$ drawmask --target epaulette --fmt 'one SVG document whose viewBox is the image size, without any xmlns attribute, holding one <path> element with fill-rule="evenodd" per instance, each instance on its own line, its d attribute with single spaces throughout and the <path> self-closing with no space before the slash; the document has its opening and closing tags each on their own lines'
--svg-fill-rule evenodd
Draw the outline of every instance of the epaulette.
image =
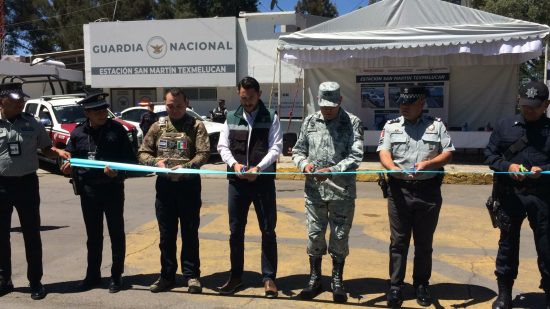
<svg viewBox="0 0 550 309">
<path fill-rule="evenodd" d="M 397 118 L 391 119 L 387 121 L 387 124 L 399 123 L 400 122 L 400 118 L 399 117 Z"/>
</svg>

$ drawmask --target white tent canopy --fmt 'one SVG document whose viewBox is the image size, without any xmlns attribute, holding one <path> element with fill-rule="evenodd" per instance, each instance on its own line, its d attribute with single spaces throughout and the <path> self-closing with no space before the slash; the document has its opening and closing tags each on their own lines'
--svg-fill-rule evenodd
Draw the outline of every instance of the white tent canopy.
<svg viewBox="0 0 550 309">
<path fill-rule="evenodd" d="M 289 35 L 281 36 L 278 45 L 285 61 L 304 68 L 324 67 L 324 68 L 409 66 L 413 65 L 432 66 L 517 64 L 539 56 L 543 47 L 541 39 L 548 35 L 550 28 L 547 26 L 501 16 L 437 0 L 384 0 L 340 17 Z"/>
</svg>

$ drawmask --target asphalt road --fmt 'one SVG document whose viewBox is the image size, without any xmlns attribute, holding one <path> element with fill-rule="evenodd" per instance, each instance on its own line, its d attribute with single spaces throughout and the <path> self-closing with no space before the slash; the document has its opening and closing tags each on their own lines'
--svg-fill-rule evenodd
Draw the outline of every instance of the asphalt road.
<svg viewBox="0 0 550 309">
<path fill-rule="evenodd" d="M 226 179 L 206 178 L 203 182 L 200 238 L 201 242 L 202 281 L 205 288 L 203 295 L 189 295 L 179 277 L 178 287 L 169 293 L 151 294 L 147 288 L 157 278 L 160 267 L 158 247 L 158 233 L 153 206 L 155 177 L 132 178 L 126 181 L 125 221 L 127 236 L 127 252 L 125 282 L 128 289 L 116 294 L 109 294 L 107 290 L 110 262 L 110 242 L 106 229 L 103 267 L 104 285 L 100 288 L 81 293 L 74 288 L 84 276 L 86 263 L 85 232 L 78 198 L 73 194 L 67 178 L 40 170 L 42 234 L 44 253 L 44 283 L 49 293 L 42 301 L 31 301 L 27 286 L 25 254 L 18 219 L 14 212 L 12 223 L 12 248 L 13 280 L 17 290 L 0 298 L 0 308 L 99 308 L 238 308 L 264 308 L 276 306 L 286 308 L 308 308 L 333 307 L 329 288 L 330 258 L 324 258 L 325 292 L 314 301 L 299 301 L 294 297 L 306 283 L 308 276 L 307 256 L 305 252 L 306 236 L 303 209 L 303 181 L 277 181 L 278 201 L 278 217 L 279 269 L 277 282 L 281 291 L 278 300 L 264 299 L 260 276 L 260 234 L 254 212 L 250 212 L 247 230 L 245 264 L 245 289 L 232 297 L 218 296 L 214 289 L 226 280 L 229 267 Z M 491 228 L 484 204 L 491 187 L 484 185 L 443 185 L 444 204 L 435 238 L 432 293 L 436 300 L 434 308 L 464 307 L 489 308 L 495 296 L 496 284 L 493 273 L 498 237 L 497 231 Z M 350 255 L 347 260 L 344 276 L 350 296 L 348 306 L 385 307 L 384 293 L 387 287 L 389 231 L 385 201 L 376 183 L 358 183 L 358 195 L 354 223 L 350 237 Z M 539 277 L 532 234 L 525 223 L 522 238 L 520 273 L 514 288 L 515 306 L 525 308 L 539 308 L 544 304 L 544 295 L 538 288 Z M 418 308 L 410 286 L 405 293 L 405 307 Z M 412 264 L 409 265 L 406 281 L 411 284 Z M 414 250 L 412 246 L 408 257 L 410 263 Z"/>
</svg>

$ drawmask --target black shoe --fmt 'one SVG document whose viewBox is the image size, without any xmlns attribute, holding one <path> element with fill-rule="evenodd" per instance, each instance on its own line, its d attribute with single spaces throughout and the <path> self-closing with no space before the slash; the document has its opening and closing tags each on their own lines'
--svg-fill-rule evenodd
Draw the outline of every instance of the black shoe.
<svg viewBox="0 0 550 309">
<path fill-rule="evenodd" d="M 14 290 L 14 286 L 11 280 L 1 280 L 0 283 L 0 296 L 3 296 L 13 291 Z"/>
<path fill-rule="evenodd" d="M 164 292 L 172 289 L 175 285 L 175 280 L 168 280 L 162 277 L 159 277 L 159 279 L 153 283 L 150 287 L 150 292 L 155 293 Z"/>
<path fill-rule="evenodd" d="M 84 292 L 82 291 L 87 291 L 92 289 L 96 287 L 101 284 L 101 277 L 86 277 L 81 281 L 77 287 L 78 290 Z"/>
<path fill-rule="evenodd" d="M 387 306 L 390 308 L 400 308 L 402 305 L 403 301 L 403 297 L 401 291 L 401 289 L 397 288 L 392 288 L 388 291 L 387 296 Z"/>
<path fill-rule="evenodd" d="M 46 291 L 43 285 L 39 282 L 30 285 L 31 293 L 31 298 L 34 300 L 40 300 L 46 297 Z"/>
<path fill-rule="evenodd" d="M 231 295 L 235 293 L 242 285 L 242 279 L 240 278 L 231 278 L 223 285 L 224 286 L 218 287 L 218 292 L 222 295 Z"/>
<path fill-rule="evenodd" d="M 430 294 L 428 289 L 428 285 L 419 285 L 416 289 L 416 298 L 418 305 L 426 307 L 431 306 L 433 300 Z"/>
<path fill-rule="evenodd" d="M 116 293 L 122 290 L 122 279 L 119 275 L 118 277 L 111 277 L 109 287 L 109 293 Z"/>
</svg>

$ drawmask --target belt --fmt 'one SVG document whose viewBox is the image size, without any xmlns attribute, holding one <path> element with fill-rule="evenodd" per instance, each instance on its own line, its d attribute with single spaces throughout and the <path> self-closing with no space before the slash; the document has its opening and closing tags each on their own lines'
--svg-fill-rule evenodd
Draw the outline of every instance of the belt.
<svg viewBox="0 0 550 309">
<path fill-rule="evenodd" d="M 390 176 L 389 179 L 389 183 L 392 184 L 396 184 L 402 187 L 409 188 L 414 188 L 414 189 L 428 186 L 432 186 L 435 184 L 439 184 L 440 182 L 440 177 L 433 177 L 428 179 L 420 180 L 405 180 L 397 178 Z"/>
</svg>

